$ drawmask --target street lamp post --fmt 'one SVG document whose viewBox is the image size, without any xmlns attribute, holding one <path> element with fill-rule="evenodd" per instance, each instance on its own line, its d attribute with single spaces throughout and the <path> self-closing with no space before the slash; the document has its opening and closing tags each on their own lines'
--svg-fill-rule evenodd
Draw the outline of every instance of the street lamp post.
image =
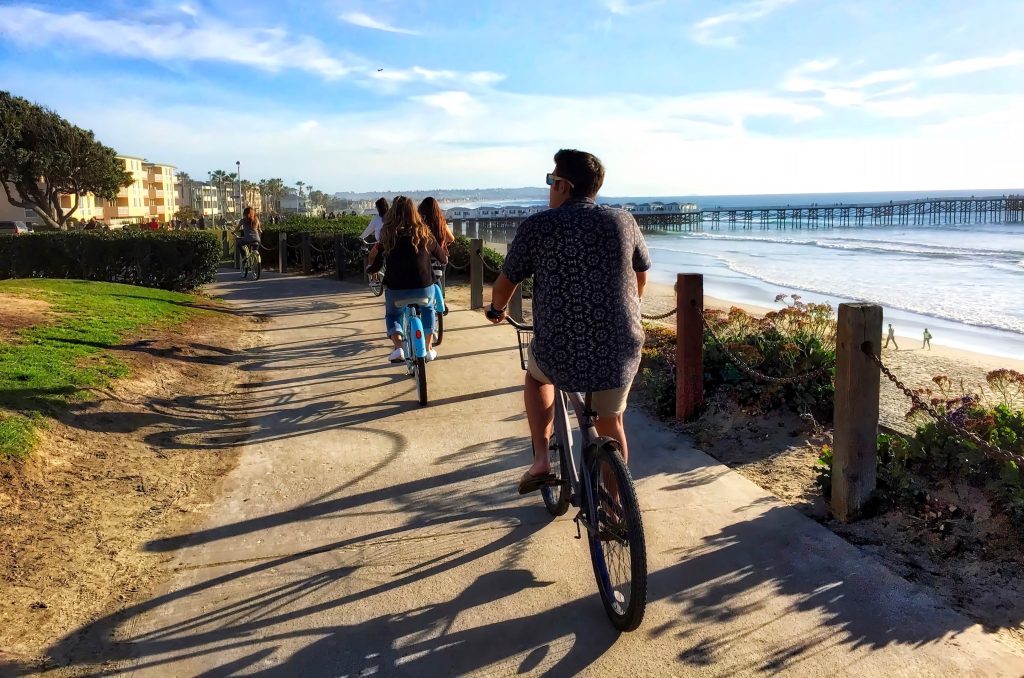
<svg viewBox="0 0 1024 678">
<path fill-rule="evenodd" d="M 243 207 L 243 199 L 241 185 L 240 161 L 236 161 L 237 191 L 238 189 L 237 198 L 238 208 L 241 214 Z"/>
</svg>

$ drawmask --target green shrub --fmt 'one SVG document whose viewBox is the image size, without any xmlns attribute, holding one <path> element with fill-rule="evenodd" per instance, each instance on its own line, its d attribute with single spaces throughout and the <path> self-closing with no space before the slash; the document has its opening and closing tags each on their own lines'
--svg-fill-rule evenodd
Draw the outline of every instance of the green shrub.
<svg viewBox="0 0 1024 678">
<path fill-rule="evenodd" d="M 358 236 L 367 227 L 371 220 L 369 216 L 344 215 L 331 220 L 320 217 L 294 215 L 286 218 L 282 223 L 274 224 L 263 224 L 264 233 L 281 232 L 298 233 L 302 232 L 315 233 L 341 233 L 347 235 Z"/>
<path fill-rule="evenodd" d="M 34 233 L 15 237 L 0 237 L 0 279 L 15 278 L 57 278 L 112 282 L 172 290 L 191 290 L 214 280 L 221 253 L 221 246 L 214 231 L 153 232 L 125 231 L 79 231 Z"/>
<path fill-rule="evenodd" d="M 1015 463 L 990 456 L 967 438 L 956 434 L 947 426 L 930 419 L 918 425 L 913 436 L 879 435 L 877 443 L 877 482 L 876 497 L 882 506 L 897 506 L 920 509 L 926 505 L 931 489 L 944 482 L 956 483 L 964 482 L 979 488 L 989 496 L 994 506 L 1024 533 L 1024 475 Z M 1003 402 L 993 407 L 980 406 L 980 396 L 968 393 L 952 394 L 948 377 L 940 375 L 933 379 L 942 394 L 937 396 L 929 389 L 919 389 L 917 394 L 931 398 L 930 404 L 942 414 L 949 413 L 950 420 L 993 445 L 1016 454 L 1024 454 L 1024 411 L 1007 404 L 1005 393 Z M 825 450 L 819 460 L 818 485 L 827 497 L 831 488 L 831 449 L 826 460 Z M 1007 379 L 1024 384 L 1024 378 L 1008 369 L 989 373 L 989 384 Z"/>
<path fill-rule="evenodd" d="M 704 311 L 713 334 L 706 330 L 704 334 L 704 358 L 705 388 L 709 391 L 725 389 L 742 405 L 758 411 L 767 411 L 783 407 L 802 413 L 809 412 L 818 422 L 830 423 L 833 418 L 835 349 L 836 326 L 831 306 L 824 304 L 805 304 L 794 294 L 791 302 L 782 309 L 757 318 L 736 307 L 727 313 L 715 310 Z M 792 384 L 775 383 L 751 377 L 740 370 L 716 339 L 715 334 L 728 350 L 756 371 L 771 377 L 787 377 L 825 370 L 820 375 Z M 776 301 L 783 301 L 786 296 L 780 295 Z"/>
</svg>

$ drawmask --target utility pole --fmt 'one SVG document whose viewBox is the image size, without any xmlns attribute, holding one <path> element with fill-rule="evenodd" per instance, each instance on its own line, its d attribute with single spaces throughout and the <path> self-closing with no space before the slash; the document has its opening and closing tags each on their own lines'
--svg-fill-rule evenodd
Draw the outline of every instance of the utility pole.
<svg viewBox="0 0 1024 678">
<path fill-rule="evenodd" d="M 243 208 L 243 204 L 244 202 L 242 194 L 241 184 L 240 161 L 236 160 L 236 169 L 238 197 L 237 198 L 239 213 L 241 215 Z"/>
</svg>

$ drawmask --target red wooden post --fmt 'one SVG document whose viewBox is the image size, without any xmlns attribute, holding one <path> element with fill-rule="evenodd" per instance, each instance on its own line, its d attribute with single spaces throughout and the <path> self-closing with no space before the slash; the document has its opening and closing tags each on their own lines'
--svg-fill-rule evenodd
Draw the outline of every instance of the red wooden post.
<svg viewBox="0 0 1024 678">
<path fill-rule="evenodd" d="M 678 274 L 676 288 L 677 313 L 676 364 L 676 420 L 685 420 L 694 416 L 703 403 L 704 387 L 703 356 L 703 276 L 699 274 Z"/>
</svg>

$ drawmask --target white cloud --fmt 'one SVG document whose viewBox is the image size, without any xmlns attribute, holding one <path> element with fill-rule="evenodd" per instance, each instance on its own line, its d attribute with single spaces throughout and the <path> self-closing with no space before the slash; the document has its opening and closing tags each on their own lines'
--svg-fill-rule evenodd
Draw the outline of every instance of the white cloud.
<svg viewBox="0 0 1024 678">
<path fill-rule="evenodd" d="M 359 12 L 349 12 L 339 17 L 344 21 L 353 25 L 371 29 L 394 33 L 413 35 L 420 35 L 416 31 L 400 28 L 374 18 L 366 14 Z"/>
<path fill-rule="evenodd" d="M 755 0 L 750 2 L 736 6 L 731 10 L 721 14 L 708 17 L 694 24 L 692 28 L 692 37 L 697 43 L 709 46 L 724 47 L 735 47 L 738 43 L 738 36 L 729 30 L 739 24 L 749 23 L 765 17 L 786 6 L 793 4 L 799 0 Z"/>
<path fill-rule="evenodd" d="M 605 6 L 609 12 L 616 15 L 625 16 L 663 4 L 663 0 L 652 0 L 645 2 L 632 2 L 629 0 L 605 0 Z"/>
<path fill-rule="evenodd" d="M 947 78 L 965 74 L 1024 65 L 1024 50 L 1015 50 L 999 56 L 968 58 L 940 63 L 931 63 L 921 66 L 896 68 L 874 71 L 849 80 L 821 79 L 812 75 L 825 71 L 834 71 L 838 63 L 835 59 L 824 62 L 815 60 L 805 62 L 792 69 L 783 80 L 782 88 L 787 91 L 801 93 L 819 93 L 825 103 L 840 108 L 859 108 L 876 116 L 898 118 L 920 117 L 940 112 L 949 107 L 951 114 L 971 108 L 983 100 L 993 101 L 993 97 L 954 93 L 896 98 L 918 88 L 921 82 Z M 893 85 L 879 90 L 878 85 Z"/>
<path fill-rule="evenodd" d="M 992 57 L 981 57 L 969 58 L 951 61 L 926 68 L 924 71 L 928 76 L 936 78 L 950 77 L 996 69 L 1017 66 L 1024 64 L 1024 50 L 1014 50 L 1005 54 Z"/>
<path fill-rule="evenodd" d="M 436 70 L 415 66 L 405 69 L 390 69 L 369 71 L 369 75 L 372 80 L 385 85 L 392 85 L 419 82 L 442 86 L 455 86 L 479 88 L 491 86 L 503 80 L 505 76 L 501 74 L 489 71 L 470 71 Z"/>
<path fill-rule="evenodd" d="M 452 115 L 460 117 L 467 117 L 479 112 L 483 109 L 478 100 L 468 93 L 461 91 L 449 91 L 435 94 L 413 97 L 413 100 L 420 101 L 428 105 L 442 110 Z"/>
<path fill-rule="evenodd" d="M 59 14 L 22 6 L 0 7 L 0 25 L 4 26 L 5 39 L 34 48 L 51 44 L 74 43 L 105 54 L 131 58 L 140 58 L 163 63 L 182 60 L 193 61 L 215 61 L 241 64 L 272 72 L 288 69 L 302 70 L 330 79 L 346 76 L 352 69 L 328 53 L 320 41 L 304 36 L 293 36 L 283 29 L 242 28 L 192 14 L 194 25 L 172 22 L 159 25 L 120 19 L 109 19 L 83 13 Z"/>
</svg>

